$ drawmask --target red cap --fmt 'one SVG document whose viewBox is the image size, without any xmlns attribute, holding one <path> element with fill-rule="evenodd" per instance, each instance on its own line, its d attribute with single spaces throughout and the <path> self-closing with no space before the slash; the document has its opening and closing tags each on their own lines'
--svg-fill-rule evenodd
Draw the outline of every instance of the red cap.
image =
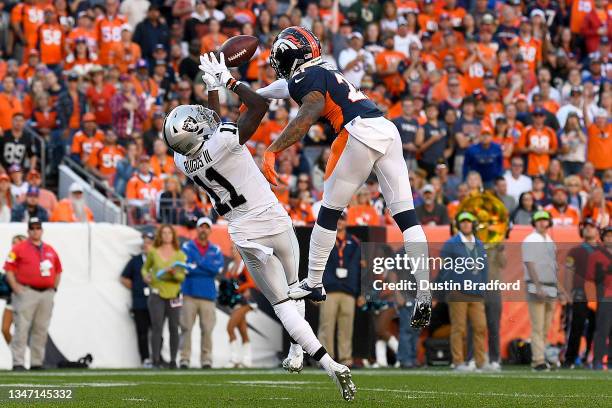
<svg viewBox="0 0 612 408">
<path fill-rule="evenodd" d="M 83 114 L 83 116 L 82 121 L 85 122 L 96 121 L 96 118 L 94 114 L 90 112 Z"/>
<path fill-rule="evenodd" d="M 41 175 L 40 174 L 38 171 L 33 169 L 29 171 L 26 177 L 26 180 L 29 180 L 35 177 L 39 177 L 39 179 Z"/>
</svg>

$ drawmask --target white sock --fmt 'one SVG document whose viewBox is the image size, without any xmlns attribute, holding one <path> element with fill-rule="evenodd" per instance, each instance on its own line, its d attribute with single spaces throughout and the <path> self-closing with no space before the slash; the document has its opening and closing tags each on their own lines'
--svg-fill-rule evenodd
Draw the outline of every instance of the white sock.
<svg viewBox="0 0 612 408">
<path fill-rule="evenodd" d="M 429 282 L 429 275 L 428 252 L 427 239 L 422 227 L 420 225 L 416 225 L 409 228 L 403 232 L 405 252 L 409 258 L 415 259 L 422 258 L 413 272 L 415 280 L 418 286 L 417 292 L 420 292 L 420 282 L 423 281 Z"/>
<path fill-rule="evenodd" d="M 288 355 L 290 356 L 288 357 L 296 357 L 302 355 L 303 355 L 303 351 L 302 347 L 298 344 L 294 343 L 290 343 L 290 347 Z"/>
<path fill-rule="evenodd" d="M 297 300 L 293 301 L 295 304 L 298 311 L 298 312 L 302 318 L 305 318 L 305 302 L 302 298 L 302 300 Z M 298 344 L 291 343 L 290 354 L 291 355 L 300 356 L 298 355 L 303 355 L 303 351 L 302 347 Z"/>
<path fill-rule="evenodd" d="M 337 231 L 325 229 L 315 222 L 310 240 L 308 271 L 307 283 L 311 288 L 321 284 L 322 278 L 329 255 L 335 244 Z"/>
<path fill-rule="evenodd" d="M 288 301 L 273 306 L 275 313 L 289 334 L 309 355 L 313 356 L 322 346 L 308 323 L 300 314 L 294 302 Z"/>
<path fill-rule="evenodd" d="M 377 364 L 381 367 L 385 367 L 388 366 L 386 352 L 387 354 L 387 343 L 383 340 L 377 340 L 375 344 L 375 352 L 376 360 Z"/>
<path fill-rule="evenodd" d="M 332 370 L 331 369 L 331 363 L 335 362 L 334 361 L 329 354 L 326 353 L 319 361 L 319 362 L 328 374 L 330 374 Z"/>
<path fill-rule="evenodd" d="M 250 341 L 242 344 L 243 356 L 242 362 L 245 367 L 251 367 L 252 365 L 252 354 Z"/>
<path fill-rule="evenodd" d="M 392 336 L 388 339 L 387 344 L 387 345 L 396 355 L 398 350 L 399 344 L 398 339 L 394 336 Z"/>
</svg>

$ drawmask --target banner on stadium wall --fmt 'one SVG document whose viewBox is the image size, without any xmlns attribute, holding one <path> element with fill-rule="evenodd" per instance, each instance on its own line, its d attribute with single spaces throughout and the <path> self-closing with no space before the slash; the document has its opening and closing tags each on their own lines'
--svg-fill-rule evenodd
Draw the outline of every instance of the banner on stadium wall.
<svg viewBox="0 0 612 408">
<path fill-rule="evenodd" d="M 138 253 L 141 240 L 139 231 L 127 226 L 103 223 L 81 224 L 45 223 L 43 240 L 55 248 L 61 260 L 64 270 L 56 297 L 49 332 L 50 338 L 57 349 L 67 360 L 74 361 L 89 353 L 94 357 L 92 367 L 109 368 L 131 368 L 140 366 L 135 328 L 129 312 L 131 303 L 130 292 L 120 284 L 119 277 L 130 257 Z M 277 353 L 282 350 L 282 335 L 280 323 L 259 309 L 247 315 L 254 365 L 265 367 L 278 365 Z M 223 367 L 229 362 L 230 352 L 226 327 L 229 316 L 224 311 L 217 309 L 216 323 L 213 334 L 213 367 Z M 12 237 L 18 234 L 26 234 L 26 223 L 0 224 L 0 256 L 3 260 L 8 254 Z M 200 347 L 199 322 L 196 321 L 192 335 L 192 366 L 200 366 Z M 9 347 L 0 336 L 0 369 L 11 369 L 12 361 Z M 166 327 L 162 355 L 168 360 L 169 338 Z M 0 310 L 4 310 L 4 301 L 0 300 Z M 225 235 L 220 231 L 213 235 L 219 237 Z M 227 242 L 222 242 L 224 249 L 228 248 Z"/>
</svg>

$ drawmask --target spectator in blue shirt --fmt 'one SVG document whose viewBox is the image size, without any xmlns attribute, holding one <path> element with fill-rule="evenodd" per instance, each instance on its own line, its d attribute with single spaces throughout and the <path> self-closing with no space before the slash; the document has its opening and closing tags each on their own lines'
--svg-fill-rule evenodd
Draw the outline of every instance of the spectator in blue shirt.
<svg viewBox="0 0 612 408">
<path fill-rule="evenodd" d="M 43 207 L 39 205 L 39 188 L 35 186 L 29 186 L 26 195 L 25 201 L 12 209 L 11 218 L 11 222 L 26 222 L 31 218 L 37 218 L 44 222 L 48 222 L 48 213 Z"/>
<path fill-rule="evenodd" d="M 475 171 L 480 174 L 486 188 L 491 187 L 496 178 L 503 175 L 503 156 L 501 147 L 496 143 L 492 143 L 493 133 L 492 128 L 486 127 L 482 129 L 479 143 L 471 146 L 466 150 L 463 166 L 463 174 L 466 175 L 471 171 Z"/>
<path fill-rule="evenodd" d="M 142 364 L 144 368 L 152 368 L 152 362 L 150 358 L 148 337 L 151 326 L 151 322 L 147 304 L 147 300 L 149 289 L 143 279 L 141 271 L 147 254 L 153 245 L 154 239 L 154 234 L 150 232 L 143 235 L 142 253 L 133 256 L 125 267 L 120 277 L 121 284 L 130 290 L 132 299 L 131 315 L 134 319 L 137 334 L 138 348 Z"/>
<path fill-rule="evenodd" d="M 200 356 L 202 368 L 210 368 L 212 364 L 212 334 L 216 319 L 216 305 L 217 291 L 215 285 L 215 276 L 222 271 L 224 264 L 224 258 L 218 246 L 209 242 L 209 237 L 212 231 L 212 221 L 206 217 L 201 217 L 196 224 L 197 238 L 183 244 L 182 249 L 187 256 L 187 264 L 191 267 L 182 285 L 183 303 L 180 319 L 181 333 L 181 346 L 180 368 L 188 368 L 191 355 L 191 332 L 197 315 L 199 317 L 201 333 L 201 352 Z"/>
<path fill-rule="evenodd" d="M 360 243 L 358 239 L 346 231 L 346 212 L 344 212 L 338 221 L 336 243 L 330 254 L 323 276 L 323 284 L 327 293 L 327 298 L 325 302 L 321 303 L 318 333 L 322 344 L 334 358 L 342 364 L 352 365 L 352 348 L 353 328 L 356 300 L 360 293 L 360 275 L 361 269 L 360 265 L 361 253 Z M 338 356 L 334 356 L 334 341 L 337 327 L 338 334 Z"/>
</svg>

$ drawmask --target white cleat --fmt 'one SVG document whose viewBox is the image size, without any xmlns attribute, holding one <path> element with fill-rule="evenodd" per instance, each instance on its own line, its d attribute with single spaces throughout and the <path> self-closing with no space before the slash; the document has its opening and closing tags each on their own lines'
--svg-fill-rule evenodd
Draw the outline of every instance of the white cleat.
<svg viewBox="0 0 612 408">
<path fill-rule="evenodd" d="M 330 363 L 330 372 L 327 374 L 331 377 L 341 393 L 342 398 L 347 401 L 353 401 L 355 394 L 357 390 L 355 385 L 352 380 L 352 376 L 349 368 L 341 364 L 334 362 Z"/>
<path fill-rule="evenodd" d="M 299 373 L 304 369 L 303 360 L 303 355 L 299 355 L 292 356 L 290 355 L 284 359 L 282 363 L 282 367 L 289 373 Z"/>
</svg>

